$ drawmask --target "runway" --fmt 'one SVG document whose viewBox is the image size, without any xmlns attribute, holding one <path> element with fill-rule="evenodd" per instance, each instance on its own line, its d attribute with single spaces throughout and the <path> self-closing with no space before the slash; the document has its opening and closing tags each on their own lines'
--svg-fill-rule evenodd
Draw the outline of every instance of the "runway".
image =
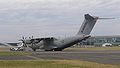
<svg viewBox="0 0 120 68">
<path fill-rule="evenodd" d="M 42 59 L 55 60 L 79 60 L 88 61 L 100 63 L 107 64 L 112 64 L 119 65 L 120 63 L 120 51 L 90 51 L 79 50 L 75 51 L 65 51 L 59 52 L 61 51 L 55 52 L 33 52 L 32 56 Z"/>
<path fill-rule="evenodd" d="M 40 51 L 32 52 L 34 51 L 30 52 L 33 54 L 29 55 L 25 55 L 19 56 L 14 55 L 10 56 L 0 55 L 0 60 L 78 60 L 87 61 L 100 63 L 104 64 L 108 64 L 119 65 L 120 63 L 120 50 L 66 50 L 62 51 L 46 51 L 48 52 L 44 51 Z"/>
</svg>

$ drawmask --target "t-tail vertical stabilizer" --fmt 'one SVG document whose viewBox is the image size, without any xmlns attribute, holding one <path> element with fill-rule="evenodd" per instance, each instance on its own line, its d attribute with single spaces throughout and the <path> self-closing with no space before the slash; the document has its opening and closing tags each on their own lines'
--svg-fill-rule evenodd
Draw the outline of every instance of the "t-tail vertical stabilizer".
<svg viewBox="0 0 120 68">
<path fill-rule="evenodd" d="M 84 15 L 85 19 L 81 27 L 80 28 L 79 33 L 78 31 L 77 35 L 86 34 L 84 35 L 89 35 L 93 28 L 95 24 L 98 19 L 98 17 L 94 17 L 89 15 L 90 14 L 86 14 Z"/>
</svg>

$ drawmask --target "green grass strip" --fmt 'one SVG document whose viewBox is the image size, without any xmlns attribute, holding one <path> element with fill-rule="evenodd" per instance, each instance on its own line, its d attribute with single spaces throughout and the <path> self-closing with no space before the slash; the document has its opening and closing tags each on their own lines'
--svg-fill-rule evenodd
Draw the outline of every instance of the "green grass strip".
<svg viewBox="0 0 120 68">
<path fill-rule="evenodd" d="M 12 61 L 14 60 L 10 61 L 11 60 L 7 61 L 9 60 L 2 61 L 1 59 L 0 64 L 0 68 L 120 68 L 120 67 L 113 65 L 106 64 L 102 64 L 90 62 L 85 61 L 71 60 L 41 60 L 37 61 L 33 60 L 16 60 Z"/>
<path fill-rule="evenodd" d="M 26 55 L 31 55 L 33 53 L 27 52 L 0 52 L 0 56 L 11 56 L 16 55 L 14 56 Z"/>
</svg>

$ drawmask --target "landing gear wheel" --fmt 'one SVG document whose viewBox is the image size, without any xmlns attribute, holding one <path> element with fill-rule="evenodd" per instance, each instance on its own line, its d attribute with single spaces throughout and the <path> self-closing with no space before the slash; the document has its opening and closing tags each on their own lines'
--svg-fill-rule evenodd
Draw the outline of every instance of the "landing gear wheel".
<svg viewBox="0 0 120 68">
<path fill-rule="evenodd" d="M 62 49 L 54 49 L 54 51 L 62 51 Z"/>
<path fill-rule="evenodd" d="M 36 51 L 36 49 L 31 49 L 34 51 Z"/>
</svg>

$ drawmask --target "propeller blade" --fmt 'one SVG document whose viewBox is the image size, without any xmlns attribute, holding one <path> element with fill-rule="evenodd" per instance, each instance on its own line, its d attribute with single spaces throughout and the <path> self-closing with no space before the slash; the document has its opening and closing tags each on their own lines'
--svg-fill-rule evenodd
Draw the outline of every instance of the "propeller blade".
<svg viewBox="0 0 120 68">
<path fill-rule="evenodd" d="M 24 37 L 21 38 L 24 39 Z"/>
<path fill-rule="evenodd" d="M 27 37 L 24 38 L 27 39 Z"/>
<path fill-rule="evenodd" d="M 32 38 L 33 40 L 33 35 Z"/>
<path fill-rule="evenodd" d="M 28 38 L 31 39 L 31 37 Z"/>
</svg>

